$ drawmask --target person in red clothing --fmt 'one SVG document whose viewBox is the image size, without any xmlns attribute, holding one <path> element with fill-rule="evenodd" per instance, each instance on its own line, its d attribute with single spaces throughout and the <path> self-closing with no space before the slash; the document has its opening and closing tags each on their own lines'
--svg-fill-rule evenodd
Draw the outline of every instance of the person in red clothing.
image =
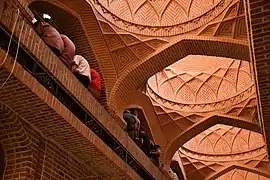
<svg viewBox="0 0 270 180">
<path fill-rule="evenodd" d="M 71 65 L 74 59 L 75 55 L 76 48 L 74 44 L 66 35 L 62 34 L 60 34 L 60 35 L 62 39 L 64 44 L 64 48 L 62 52 L 59 57 L 62 61 L 67 67 L 71 68 Z"/>
<path fill-rule="evenodd" d="M 99 73 L 95 70 L 91 68 L 90 70 L 91 76 L 91 81 L 88 87 L 88 89 L 95 98 L 98 99 L 100 97 L 101 91 L 101 82 Z"/>
</svg>

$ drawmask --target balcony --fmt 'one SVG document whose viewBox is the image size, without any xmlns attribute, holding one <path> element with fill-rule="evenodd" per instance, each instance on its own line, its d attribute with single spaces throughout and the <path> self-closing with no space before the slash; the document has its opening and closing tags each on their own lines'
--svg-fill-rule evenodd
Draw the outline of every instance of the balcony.
<svg viewBox="0 0 270 180">
<path fill-rule="evenodd" d="M 171 179 L 166 175 L 162 174 L 159 170 L 147 157 L 127 135 L 123 130 L 98 102 L 80 83 L 69 70 L 50 50 L 35 32 L 32 28 L 29 19 L 30 15 L 20 5 L 16 0 L 6 0 L 2 12 L 0 7 L 0 35 L 0 63 L 4 65 L 0 69 L 0 81 L 2 85 L 6 77 L 10 76 L 8 81 L 0 90 L 0 97 L 1 101 L 11 107 L 19 115 L 40 131 L 47 137 L 55 141 L 63 148 L 77 157 L 81 162 L 95 170 L 101 179 L 144 179 L 148 180 L 155 179 Z M 3 63 L 7 51 L 10 55 Z M 8 52 L 9 42 L 12 35 L 12 41 Z M 18 55 L 16 59 L 17 46 L 18 48 Z"/>
</svg>

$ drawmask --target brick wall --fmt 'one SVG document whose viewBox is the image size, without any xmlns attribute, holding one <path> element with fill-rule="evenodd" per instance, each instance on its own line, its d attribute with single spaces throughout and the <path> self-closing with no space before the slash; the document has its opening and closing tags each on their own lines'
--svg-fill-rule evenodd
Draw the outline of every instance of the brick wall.
<svg viewBox="0 0 270 180">
<path fill-rule="evenodd" d="M 59 7 L 53 4 L 46 2 L 42 2 L 38 1 L 40 2 L 34 2 L 28 7 L 32 10 L 41 14 L 44 13 L 48 13 L 52 18 L 59 32 L 68 36 L 74 43 L 76 47 L 76 54 L 78 54 L 84 56 L 88 61 L 91 68 L 93 68 L 98 71 L 101 76 L 102 94 L 100 98 L 99 97 L 99 102 L 104 105 L 106 105 L 106 91 L 100 68 L 92 48 L 91 42 L 88 40 L 88 36 L 79 16 L 77 14 L 73 14 L 68 11 L 63 7 Z"/>
<path fill-rule="evenodd" d="M 37 95 L 42 99 L 31 103 L 27 98 L 23 97 L 22 98 L 28 106 L 22 106 L 11 99 L 16 99 L 15 97 L 4 99 L 10 103 L 14 110 L 16 107 L 16 112 L 20 112 L 20 115 L 24 114 L 24 118 L 28 121 L 31 119 L 31 123 L 40 130 L 47 132 L 46 137 L 54 137 L 60 145 L 77 156 L 79 156 L 81 161 L 86 161 L 92 166 L 94 164 L 103 172 L 102 175 L 109 175 L 110 178 L 114 172 L 114 177 L 119 177 L 122 170 L 127 173 L 129 177 L 139 176 L 110 149 L 106 146 L 85 126 L 69 111 L 60 103 L 38 83 L 30 75 L 20 68 L 16 66 L 13 74 L 32 90 Z M 134 143 L 123 131 L 100 105 L 82 85 L 75 78 L 72 74 L 46 46 L 32 29 L 29 24 L 25 24 L 22 29 L 22 19 L 21 17 L 15 31 L 14 36 L 18 37 L 21 28 L 23 31 L 21 44 L 27 48 L 44 68 L 53 75 L 53 78 L 65 87 L 68 93 L 72 95 L 81 105 L 95 116 L 113 136 L 117 138 L 122 145 L 155 177 L 164 177 L 152 163 Z M 5 14 L 1 20 L 7 28 L 11 30 L 16 13 L 11 8 L 6 10 Z M 44 102 L 40 103 L 40 101 L 44 101 L 54 109 L 52 116 L 46 116 L 42 113 L 45 111 L 51 112 L 53 111 L 47 109 L 39 111 L 32 110 L 39 108 Z M 6 85 L 1 91 L 7 91 L 8 93 L 12 93 L 18 97 L 17 91 L 10 91 L 15 82 L 9 81 L 10 84 Z M 25 91 L 30 97 L 29 89 L 25 90 L 21 87 L 18 91 Z M 31 114 L 29 111 L 34 111 L 41 114 L 39 116 Z M 6 62 L 7 67 L 10 71 L 11 62 Z M 72 142 L 72 139 L 67 139 L 65 135 L 77 140 L 76 142 Z M 70 143 L 76 144 L 76 146 L 71 146 Z M 56 111 L 61 117 L 55 115 Z M 102 161 L 111 162 L 106 164 Z M 35 107 L 35 103 L 40 104 Z M 104 168 L 101 168 L 102 164 Z M 93 160 L 95 157 L 96 161 Z"/>
<path fill-rule="evenodd" d="M 84 27 L 85 33 L 93 49 L 92 48 L 96 61 L 96 65 L 91 64 L 94 68 L 98 66 L 102 76 L 104 84 L 104 88 L 106 87 L 106 94 L 101 97 L 100 101 L 103 105 L 107 104 L 107 99 L 104 99 L 105 97 L 108 98 L 108 95 L 115 83 L 117 79 L 116 73 L 113 67 L 114 67 L 109 51 L 104 39 L 101 29 L 90 4 L 85 1 L 81 1 L 59 0 L 58 1 L 52 0 L 42 0 L 44 5 L 48 3 L 53 4 L 61 8 L 67 12 L 77 16 Z M 77 26 L 73 26 L 75 27 L 68 30 L 72 33 L 72 31 L 77 31 Z M 28 5 L 38 0 L 23 0 L 28 1 Z M 66 22 L 66 19 L 62 21 Z M 85 51 L 89 51 L 87 48 Z M 27 5 L 24 6 L 27 8 Z M 93 52 L 88 52 L 91 53 Z"/>
<path fill-rule="evenodd" d="M 5 154 L 6 164 L 4 175 L 4 180 L 9 179 L 56 179 L 71 180 L 90 176 L 94 175 L 73 157 L 67 153 L 52 141 L 46 138 L 29 124 L 25 122 L 11 109 L 1 103 L 0 108 L 0 141 L 3 146 Z"/>
<path fill-rule="evenodd" d="M 251 58 L 253 65 L 253 70 L 254 74 L 255 84 L 257 88 L 258 112 L 258 116 L 262 126 L 266 140 L 268 150 L 269 153 L 270 151 L 270 107 L 269 99 L 270 93 L 269 95 L 270 79 L 270 0 L 246 0 L 246 10 L 247 24 L 249 36 L 250 46 Z"/>
</svg>

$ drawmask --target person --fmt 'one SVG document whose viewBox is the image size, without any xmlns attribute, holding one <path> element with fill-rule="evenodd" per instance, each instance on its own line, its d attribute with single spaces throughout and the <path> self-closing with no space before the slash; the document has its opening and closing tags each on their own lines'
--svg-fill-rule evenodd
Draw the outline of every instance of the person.
<svg viewBox="0 0 270 180">
<path fill-rule="evenodd" d="M 150 157 L 151 147 L 151 142 L 149 137 L 147 133 L 143 130 L 141 130 L 140 133 L 140 137 L 141 143 L 140 147 L 143 152 L 149 157 Z"/>
<path fill-rule="evenodd" d="M 50 23 L 51 20 L 47 18 L 43 19 L 44 22 L 40 21 L 42 20 L 38 20 L 34 23 L 34 27 L 37 32 L 45 42 L 56 55 L 57 56 L 59 57 L 62 52 L 64 48 L 64 44 L 62 39 L 59 33 Z"/>
<path fill-rule="evenodd" d="M 95 69 L 90 68 L 91 80 L 90 85 L 89 83 L 88 89 L 93 96 L 97 99 L 100 97 L 101 91 L 100 75 L 99 74 Z"/>
<path fill-rule="evenodd" d="M 153 144 L 155 143 L 150 143 L 152 144 L 151 147 L 150 157 L 153 163 L 158 167 L 160 166 L 160 161 L 159 163 L 161 151 L 160 150 L 160 146 L 158 145 Z"/>
<path fill-rule="evenodd" d="M 66 35 L 62 34 L 60 34 L 61 37 L 64 44 L 64 48 L 62 52 L 59 57 L 64 64 L 69 68 L 71 68 L 71 64 L 75 56 L 75 54 L 76 48 L 74 44 Z"/>
<path fill-rule="evenodd" d="M 130 137 L 134 140 L 136 139 L 136 135 L 134 130 L 135 124 L 136 121 L 134 117 L 129 110 L 125 110 L 123 114 L 123 117 L 127 124 L 126 129 L 127 132 Z"/>
<path fill-rule="evenodd" d="M 138 119 L 139 114 L 137 110 L 138 109 L 133 108 L 135 109 L 131 109 L 131 113 L 134 117 L 136 121 L 135 120 L 134 130 L 137 137 L 138 139 L 139 137 L 139 133 L 141 128 L 140 127 L 140 122 L 139 117 Z"/>
<path fill-rule="evenodd" d="M 71 69 L 72 71 L 77 78 L 83 85 L 86 88 L 88 88 L 89 84 L 91 81 L 90 67 L 88 62 L 83 56 L 79 55 L 75 55 L 73 62 L 72 60 Z"/>
</svg>

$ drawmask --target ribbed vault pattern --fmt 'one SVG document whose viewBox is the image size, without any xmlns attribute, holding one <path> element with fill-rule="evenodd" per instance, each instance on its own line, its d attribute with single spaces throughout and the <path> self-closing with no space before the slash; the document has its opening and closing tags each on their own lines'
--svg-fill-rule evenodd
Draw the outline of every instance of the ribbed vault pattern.
<svg viewBox="0 0 270 180">
<path fill-rule="evenodd" d="M 264 140 L 262 135 L 248 130 L 224 125 L 216 125 L 212 127 L 193 138 L 179 149 L 177 152 L 180 156 L 188 179 L 204 179 L 210 177 L 221 170 L 236 164 L 240 166 L 246 167 L 269 173 L 270 167 L 265 146 Z M 240 176 L 240 179 L 248 179 L 253 176 L 252 171 L 236 170 L 225 173 L 220 179 L 228 178 L 229 179 L 235 179 Z"/>
<path fill-rule="evenodd" d="M 250 73 L 249 62 L 242 61 L 224 58 L 220 58 L 204 56 L 188 56 L 163 70 L 150 78 L 148 82 L 149 88 L 161 97 L 176 103 L 191 104 L 203 104 L 217 102 L 226 100 L 245 91 L 253 86 L 252 78 Z"/>
<path fill-rule="evenodd" d="M 195 126 L 214 114 L 219 114 L 228 115 L 235 118 L 231 121 L 235 121 L 239 118 L 252 123 L 257 123 L 256 116 L 256 104 L 255 91 L 252 77 L 249 62 L 233 59 L 217 57 L 191 55 L 182 59 L 161 71 L 150 78 L 147 83 L 145 92 L 150 98 L 160 124 L 162 130 L 168 142 L 188 129 Z M 262 135 L 252 131 L 236 127 L 218 124 L 212 127 L 192 138 L 177 150 L 175 157 L 181 157 L 177 160 L 183 164 L 187 179 L 205 179 L 209 178 L 232 179 L 238 178 L 247 179 L 257 174 L 255 171 L 269 172 L 270 167 L 265 148 L 265 143 Z M 265 174 L 260 175 L 256 178 L 265 178 Z M 236 166 L 249 168 L 236 168 Z"/>
</svg>

